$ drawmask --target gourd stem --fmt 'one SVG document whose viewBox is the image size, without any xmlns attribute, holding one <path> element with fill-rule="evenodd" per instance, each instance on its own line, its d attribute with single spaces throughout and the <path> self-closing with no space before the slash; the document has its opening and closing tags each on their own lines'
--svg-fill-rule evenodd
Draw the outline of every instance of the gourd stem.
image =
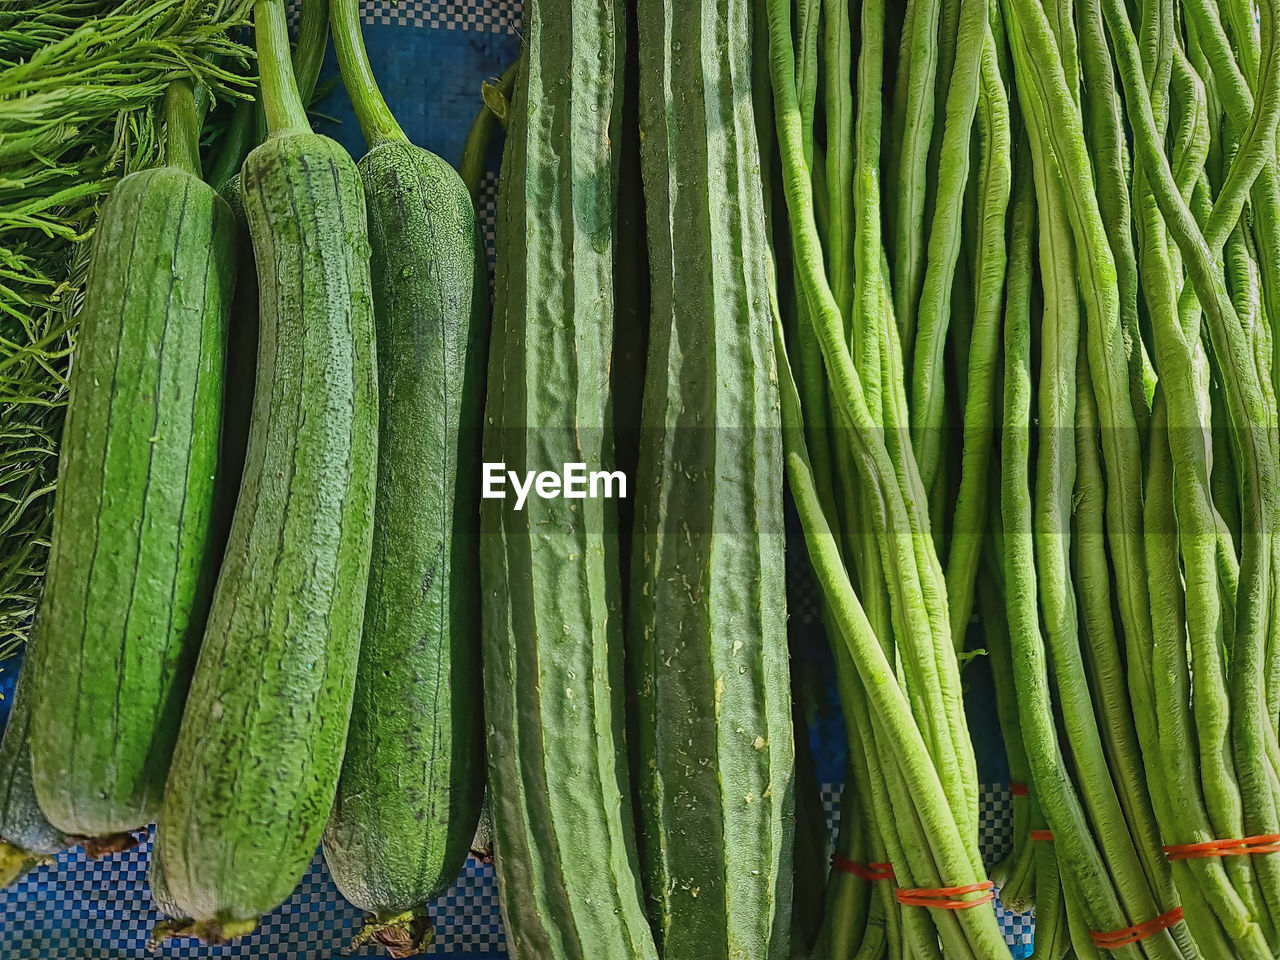
<svg viewBox="0 0 1280 960">
<path fill-rule="evenodd" d="M 256 132 L 258 104 L 257 99 L 240 101 L 237 105 L 224 135 L 222 146 L 215 159 L 209 172 L 208 183 L 218 191 L 238 173 L 246 155 L 256 142 Z"/>
<path fill-rule="evenodd" d="M 482 89 L 483 101 L 466 140 L 459 168 L 459 172 L 468 191 L 474 199 L 479 189 L 493 132 L 498 123 L 505 123 L 505 117 L 500 117 L 494 106 L 501 108 L 509 98 L 513 89 L 519 61 L 515 61 L 503 74 L 496 84 L 485 83 Z"/>
<path fill-rule="evenodd" d="M 356 115 L 367 143 L 371 146 L 387 140 L 408 141 L 407 136 L 397 122 L 378 88 L 363 40 L 359 11 L 359 0 L 331 0 L 331 25 L 339 67 Z"/>
<path fill-rule="evenodd" d="M 329 28 L 329 0 L 302 0 L 297 41 L 293 57 L 294 69 L 298 90 L 304 106 L 309 105 L 316 87 L 327 45 Z"/>
<path fill-rule="evenodd" d="M 199 146 L 200 122 L 191 80 L 174 80 L 167 89 L 165 99 L 166 139 L 166 158 L 169 165 L 200 176 L 201 166 Z"/>
<path fill-rule="evenodd" d="M 269 135 L 273 136 L 288 133 L 309 132 L 310 128 L 302 101 L 297 88 L 291 60 L 284 0 L 257 0 L 254 6 L 254 17 L 262 96 Z"/>
</svg>

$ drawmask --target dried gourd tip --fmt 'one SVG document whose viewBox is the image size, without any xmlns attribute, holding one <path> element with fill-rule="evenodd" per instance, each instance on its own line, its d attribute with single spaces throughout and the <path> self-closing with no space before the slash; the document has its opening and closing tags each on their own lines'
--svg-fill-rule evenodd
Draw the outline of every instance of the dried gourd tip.
<svg viewBox="0 0 1280 960">
<path fill-rule="evenodd" d="M 376 944 L 384 949 L 388 956 L 400 960 L 422 953 L 433 939 L 433 931 L 425 907 L 384 918 L 366 914 L 364 927 L 355 935 L 347 951 L 348 955 L 366 944 Z"/>
<path fill-rule="evenodd" d="M 82 847 L 87 857 L 92 860 L 97 860 L 110 855 L 123 852 L 131 849 L 140 843 L 145 831 L 112 834 L 99 837 L 74 838 L 76 842 Z"/>
<path fill-rule="evenodd" d="M 171 919 L 160 922 L 153 927 L 146 943 L 145 948 L 148 953 L 155 953 L 167 939 L 177 939 L 195 936 L 192 926 L 193 922 L 189 919 L 182 919 Z"/>
<path fill-rule="evenodd" d="M 146 945 L 148 952 L 155 952 L 165 939 L 196 938 L 209 945 L 216 946 L 223 945 L 253 932 L 258 926 L 258 918 L 250 920 L 208 921 L 193 921 L 189 919 L 176 919 L 163 922 L 154 927 Z"/>
</svg>

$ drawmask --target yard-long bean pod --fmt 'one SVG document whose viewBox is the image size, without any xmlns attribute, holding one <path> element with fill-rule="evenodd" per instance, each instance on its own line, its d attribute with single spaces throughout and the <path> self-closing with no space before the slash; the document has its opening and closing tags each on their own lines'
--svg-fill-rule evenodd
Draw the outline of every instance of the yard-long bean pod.
<svg viewBox="0 0 1280 960">
<path fill-rule="evenodd" d="M 1172 271 L 1154 198 L 1142 200 L 1143 272 L 1147 301 L 1150 306 L 1156 361 L 1161 373 L 1162 405 L 1160 435 L 1152 438 L 1150 470 L 1169 470 L 1149 486 L 1147 512 L 1158 511 L 1167 479 L 1175 494 L 1164 517 L 1154 513 L 1147 524 L 1146 535 L 1152 543 L 1176 531 L 1185 579 L 1185 615 L 1179 615 L 1174 637 L 1189 636 L 1196 679 L 1192 692 L 1196 735 L 1193 742 L 1183 733 L 1161 736 L 1167 793 L 1184 797 L 1174 823 L 1172 808 L 1164 815 L 1166 838 L 1173 842 L 1195 842 L 1192 837 L 1235 836 L 1243 829 L 1241 803 L 1228 743 L 1230 723 L 1216 565 L 1216 527 L 1212 516 L 1194 354 L 1198 342 L 1187 343 L 1173 307 Z M 1160 717 L 1172 730 L 1180 730 L 1186 689 L 1168 690 L 1187 670 L 1182 650 L 1172 650 L 1165 655 L 1166 669 L 1152 672 L 1163 680 L 1156 689 Z M 1250 865 L 1246 862 L 1225 865 L 1236 876 L 1235 887 L 1251 910 L 1214 896 L 1220 912 L 1235 913 L 1238 924 L 1257 914 L 1257 894 L 1251 892 Z M 1157 553 L 1162 568 L 1151 573 L 1153 590 L 1168 575 L 1168 560 Z M 1198 742 L 1200 775 L 1195 777 L 1189 746 Z M 1163 632 L 1156 643 L 1157 658 L 1167 646 Z M 1168 469 L 1156 458 L 1171 458 Z M 1153 615 L 1165 607 L 1153 602 Z M 1221 878 L 1205 876 L 1209 883 Z"/>
<path fill-rule="evenodd" d="M 885 441 L 890 431 L 881 429 L 862 392 L 859 375 L 845 344 L 839 312 L 822 269 L 822 255 L 813 213 L 812 188 L 803 163 L 799 109 L 794 84 L 789 22 L 784 29 L 782 4 L 775 0 L 769 7 L 776 115 L 793 245 L 807 307 L 825 361 L 835 412 L 857 461 L 859 472 L 872 495 L 876 540 L 889 576 L 896 634 L 903 646 L 903 660 L 912 679 L 906 684 L 912 695 L 933 701 L 928 709 L 921 701 L 916 712 L 926 742 L 938 758 L 957 756 L 961 763 L 942 765 L 941 773 L 949 787 L 948 796 L 958 799 L 976 791 L 976 775 L 973 771 L 971 746 L 968 755 L 945 752 L 960 704 L 947 704 L 938 685 L 922 679 L 937 672 L 936 654 L 941 648 L 932 634 L 917 565 L 911 519 Z M 875 301 L 868 292 L 859 297 L 860 306 L 881 309 L 879 285 L 874 285 Z M 957 666 L 948 639 L 945 651 L 952 656 L 943 666 L 955 672 Z M 963 815 L 972 817 L 963 802 L 957 804 Z M 864 47 L 867 18 L 864 7 Z M 869 77 L 879 71 L 868 66 Z"/>
<path fill-rule="evenodd" d="M 911 407 L 911 436 L 925 491 L 932 490 L 942 442 L 943 358 L 953 281 L 960 250 L 961 214 L 970 161 L 970 135 L 978 102 L 985 38 L 989 30 L 985 0 L 961 0 L 955 64 L 947 94 L 945 120 L 938 164 L 936 207 L 929 236 L 927 261 L 918 309 L 912 376 Z"/>
<path fill-rule="evenodd" d="M 1045 652 L 1039 625 L 1032 499 L 1027 480 L 1030 464 L 1030 423 L 1032 400 L 1030 297 L 1021 291 L 1007 302 L 1005 318 L 1004 400 L 1002 430 L 1001 506 L 1004 532 L 1006 598 L 1010 629 L 1014 642 L 1013 664 L 1019 692 L 1018 705 L 1033 780 L 1053 836 L 1059 862 L 1070 867 L 1090 929 L 1104 930 L 1124 928 L 1127 922 L 1058 747 Z M 1020 205 L 1014 235 L 1030 243 L 1032 212 Z M 1134 948 L 1124 948 L 1133 957 L 1142 955 Z M 1011 35 L 1021 29 L 1011 20 Z M 1161 955 L 1178 956 L 1177 952 L 1165 952 Z"/>
<path fill-rule="evenodd" d="M 976 591 L 997 674 L 999 708 L 1014 767 L 1032 789 L 1018 804 L 1016 855 L 997 870 L 1014 902 L 1035 892 L 1043 916 L 1037 956 L 1177 960 L 1234 956 L 1260 960 L 1280 954 L 1280 859 L 1266 855 L 1183 858 L 1183 846 L 1280 831 L 1280 415 L 1277 411 L 1280 297 L 1280 53 L 1275 0 L 912 0 L 897 15 L 879 0 L 766 0 L 786 220 L 777 220 L 796 297 L 782 338 L 797 382 L 783 398 L 798 437 L 787 441 L 788 470 L 841 662 L 856 792 L 868 829 L 858 843 L 882 843 L 903 884 L 945 883 L 959 845 L 979 874 L 967 736 L 953 659 L 967 634 Z M 908 910 L 877 914 L 875 885 L 855 911 L 843 946 L 965 958 L 977 953 L 971 917 L 935 917 L 928 935 Z M 920 743 L 951 813 L 939 827 L 929 791 L 903 738 Z M 999 429 L 999 510 L 988 505 L 993 420 Z M 868 933 L 890 915 L 902 922 L 880 942 Z M 1052 829 L 1031 840 L 1031 815 Z"/>
<path fill-rule="evenodd" d="M 893 106 L 893 135 L 888 167 L 896 179 L 896 188 L 891 205 L 890 233 L 893 253 L 892 266 L 896 280 L 894 295 L 895 314 L 904 351 L 910 357 L 914 348 L 916 307 L 925 270 L 925 215 L 928 162 L 935 120 L 935 84 L 938 71 L 938 49 L 937 38 L 941 5 L 939 0 L 909 0 L 903 28 Z"/>
<path fill-rule="evenodd" d="M 1143 752 L 1155 742 L 1150 670 L 1141 652 L 1150 648 L 1151 631 L 1145 572 L 1140 554 L 1141 510 L 1141 458 L 1134 414 L 1128 402 L 1128 374 L 1120 326 L 1115 266 L 1094 194 L 1093 179 L 1085 147 L 1080 116 L 1068 88 L 1048 22 L 1035 0 L 1012 0 L 1012 14 L 1006 17 L 1012 36 L 1022 37 L 1013 43 L 1019 93 L 1028 101 L 1044 105 L 1038 127 L 1044 131 L 1067 190 L 1067 213 L 1078 252 L 1079 285 L 1088 327 L 1089 358 L 1098 402 L 1107 492 L 1106 518 L 1109 544 L 1116 570 L 1118 604 L 1129 654 L 1129 679 Z"/>
<path fill-rule="evenodd" d="M 941 784 L 898 685 L 892 681 L 892 669 L 843 570 L 837 543 L 823 515 L 803 442 L 802 416 L 796 388 L 786 364 L 780 361 L 784 439 L 788 475 L 804 529 L 806 543 L 832 617 L 862 679 L 871 709 L 878 715 L 898 757 L 898 767 L 929 833 L 931 847 L 948 881 L 975 882 L 957 830 L 942 798 Z M 979 960 L 1002 958 L 1006 950 L 989 909 L 956 911 Z M 786 357 L 780 327 L 776 338 L 780 357 Z"/>
<path fill-rule="evenodd" d="M 827 144 L 826 157 L 826 179 L 828 202 L 827 270 L 833 293 L 846 325 L 850 324 L 854 295 L 854 241 L 853 154 L 854 100 L 850 84 L 850 48 L 851 44 L 850 7 L 848 0 L 823 0 L 824 54 L 823 58 Z"/>
<path fill-rule="evenodd" d="M 1220 274 L 1214 268 L 1212 250 L 1177 191 L 1167 161 L 1157 144 L 1150 104 L 1141 92 L 1130 24 L 1122 7 L 1109 0 L 1103 6 L 1117 55 L 1137 145 L 1161 213 L 1181 253 L 1205 313 L 1210 340 L 1223 376 L 1228 414 L 1239 441 L 1241 457 L 1241 499 L 1249 515 L 1243 518 L 1241 580 L 1237 599 L 1234 659 L 1230 678 L 1233 743 L 1238 780 L 1243 798 L 1246 832 L 1267 835 L 1277 827 L 1277 790 L 1267 751 L 1274 755 L 1275 734 L 1265 703 L 1263 661 L 1268 644 L 1276 499 L 1276 465 L 1271 455 L 1264 404 L 1253 358 Z M 1272 917 L 1280 913 L 1277 884 L 1280 867 L 1261 857 L 1255 866 Z M 1275 24 L 1269 3 L 1263 7 L 1262 28 L 1264 47 Z M 1275 96 L 1278 77 L 1265 87 L 1267 97 Z"/>
<path fill-rule="evenodd" d="M 988 487 L 1000 329 L 1006 261 L 1005 220 L 1011 188 L 1011 142 L 1009 108 L 998 67 L 994 36 L 987 26 L 983 42 L 978 113 L 980 203 L 974 320 L 968 350 L 968 389 L 964 404 L 963 450 L 958 494 L 956 498 L 947 563 L 946 578 L 951 636 L 957 650 L 962 648 L 973 605 L 974 585 L 987 518 Z"/>
<path fill-rule="evenodd" d="M 1025 786 L 1030 782 L 1027 753 L 1018 719 L 1018 698 L 1012 658 L 1012 644 L 1006 610 L 1004 538 L 1000 527 L 994 520 L 988 525 L 986 562 L 978 574 L 981 616 L 995 686 L 996 704 L 1004 738 L 1011 782 Z M 1018 149 L 1015 158 L 1008 244 L 1009 258 L 1002 309 L 1021 309 L 1024 302 L 1029 305 L 1034 281 L 1034 232 L 1035 198 L 1028 150 Z M 1014 910 L 1030 897 L 1038 873 L 1030 839 L 1032 821 L 1040 816 L 1028 789 L 1013 796 L 1013 847 L 1008 861 L 996 870 L 1002 878 L 1002 901 Z M 988 493 L 992 518 L 999 518 L 1001 513 L 999 482 Z M 997 355 L 1003 358 L 1003 341 Z M 998 406 L 1003 404 L 1003 397 L 997 397 Z"/>
<path fill-rule="evenodd" d="M 908 671 L 920 671 L 926 658 L 956 679 L 957 664 L 948 637 L 941 647 L 928 624 L 914 539 L 928 546 L 927 533 L 913 533 L 898 475 L 861 390 L 860 377 L 843 339 L 839 312 L 825 279 L 814 217 L 811 181 L 805 169 L 788 4 L 771 1 L 769 12 L 775 105 L 792 247 L 800 273 L 800 282 L 822 350 L 837 414 L 846 428 L 860 473 L 873 495 L 878 544 L 898 597 L 894 623 L 923 625 L 893 632 L 903 645 L 898 648 Z M 958 703 L 943 706 L 943 713 L 935 717 L 914 716 L 898 684 L 884 685 L 889 665 L 844 572 L 840 552 L 820 508 L 806 457 L 802 463 L 793 444 L 803 430 L 795 387 L 784 380 L 788 457 L 793 486 L 807 484 L 797 495 L 805 520 L 806 536 L 832 615 L 847 638 L 855 638 L 854 658 L 879 721 L 893 746 L 902 780 L 917 809 L 941 883 L 972 882 L 977 878 L 976 851 L 968 840 L 974 815 L 966 807 L 974 777 L 971 751 L 919 762 L 932 754 L 922 730 L 930 729 L 935 752 L 942 737 L 950 737 L 957 720 L 964 731 Z M 960 910 L 955 925 L 980 958 L 1003 951 L 987 908 Z M 886 291 L 878 282 L 874 287 L 878 302 L 873 303 L 868 290 L 856 300 L 888 316 Z M 874 261 L 861 252 L 864 239 L 856 240 L 858 263 L 870 263 L 878 274 L 882 268 L 877 243 Z M 866 61 L 868 26 L 877 26 L 864 8 L 862 36 Z M 953 813 L 943 797 L 962 809 Z M 939 775 L 949 778 L 949 791 Z M 860 121 L 868 108 L 860 107 Z"/>
</svg>

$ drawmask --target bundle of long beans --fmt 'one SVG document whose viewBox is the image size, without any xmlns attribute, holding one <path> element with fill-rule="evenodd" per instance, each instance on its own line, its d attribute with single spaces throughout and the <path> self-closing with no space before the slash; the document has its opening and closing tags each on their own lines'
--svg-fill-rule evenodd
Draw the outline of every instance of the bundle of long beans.
<svg viewBox="0 0 1280 960">
<path fill-rule="evenodd" d="M 833 956 L 996 957 L 1008 953 L 994 919 L 978 844 L 976 766 L 962 705 L 952 617 L 966 623 L 969 613 L 949 610 L 946 577 L 932 534 L 927 492 L 936 474 L 938 431 L 925 431 L 934 449 L 933 470 L 921 469 L 920 440 L 909 431 L 906 344 L 895 315 L 885 260 L 880 192 L 885 70 L 885 6 L 872 0 L 854 12 L 845 4 L 806 4 L 799 12 L 793 38 L 789 3 L 768 3 L 773 92 L 796 297 L 786 338 L 796 380 L 782 383 L 789 476 L 826 606 L 851 742 L 845 808 L 861 815 L 841 818 L 861 833 L 842 836 L 839 863 L 892 864 L 891 882 L 884 870 L 833 874 L 820 948 Z M 944 333 L 951 279 L 937 276 L 940 266 L 924 276 L 921 344 Z M 942 146 L 967 164 L 976 97 L 966 90 L 968 116 L 951 122 Z M 958 219 L 968 172 L 959 169 L 944 202 L 956 208 L 955 237 L 939 237 L 937 263 L 958 258 Z M 931 909 L 893 895 L 903 891 L 946 891 L 953 902 Z M 980 1 L 969 0 L 966 32 L 985 33 L 986 13 Z M 820 74 L 824 96 L 826 144 L 815 138 L 815 103 Z M 921 84 L 903 100 L 933 99 L 932 84 Z M 855 12 L 861 49 L 851 54 Z M 928 134 L 918 144 L 927 162 Z"/>
<path fill-rule="evenodd" d="M 1274 958 L 1280 950 L 1280 649 L 1280 451 L 1273 316 L 1280 316 L 1280 184 L 1276 163 L 1280 76 L 1274 0 L 909 0 L 904 9 L 875 0 L 769 0 L 756 29 L 768 30 L 785 224 L 775 227 L 789 476 L 825 601 L 851 737 L 846 819 L 836 866 L 890 860 L 891 882 L 833 870 L 821 950 L 834 957 L 995 957 L 980 892 L 952 895 L 951 910 L 920 910 L 903 890 L 973 886 L 988 875 L 976 850 L 973 760 L 959 700 L 957 652 L 976 605 L 989 648 L 1013 777 L 1030 785 L 1016 803 L 1015 852 L 996 873 L 1013 902 L 1037 906 L 1036 957 Z"/>
</svg>

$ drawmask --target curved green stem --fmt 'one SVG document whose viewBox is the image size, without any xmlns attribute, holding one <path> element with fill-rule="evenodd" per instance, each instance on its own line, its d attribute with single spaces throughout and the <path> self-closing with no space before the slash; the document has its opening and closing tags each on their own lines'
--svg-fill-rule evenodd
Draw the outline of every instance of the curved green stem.
<svg viewBox="0 0 1280 960">
<path fill-rule="evenodd" d="M 199 176 L 201 172 L 199 145 L 200 125 L 192 84 L 189 79 L 176 80 L 169 85 L 165 97 L 166 141 L 166 162 L 170 165 Z"/>
<path fill-rule="evenodd" d="M 257 0 L 254 7 L 254 17 L 262 96 L 269 135 L 273 136 L 311 131 L 305 109 L 297 88 L 291 60 L 284 0 Z"/>
<path fill-rule="evenodd" d="M 300 97 L 304 105 L 310 104 L 317 84 L 327 46 L 329 25 L 329 0 L 302 0 L 298 37 L 292 60 Z"/>
<path fill-rule="evenodd" d="M 935 89 L 938 71 L 938 27 L 941 5 L 937 0 L 918 0 L 907 6 L 899 53 L 900 64 L 894 95 L 894 131 L 888 168 L 897 175 L 897 190 L 891 191 L 894 208 L 890 219 L 894 277 L 895 315 L 904 354 L 909 357 L 914 355 L 916 307 L 924 277 L 926 258 L 925 239 L 928 162 L 935 120 Z"/>
<path fill-rule="evenodd" d="M 850 326 L 854 291 L 854 221 L 854 107 L 857 102 L 851 88 L 851 46 L 850 13 L 848 0 L 823 0 L 824 47 L 820 65 L 823 75 L 827 138 L 826 177 L 829 212 L 827 242 L 828 274 L 833 293 L 847 330 Z"/>
<path fill-rule="evenodd" d="M 221 148 L 209 172 L 208 181 L 217 192 L 238 173 L 245 157 L 256 141 L 256 131 L 258 106 L 256 100 L 246 100 L 238 103 L 224 135 Z"/>
<path fill-rule="evenodd" d="M 485 83 L 482 92 L 484 100 L 478 111 L 467 137 L 459 166 L 459 173 L 473 199 L 478 193 L 483 176 L 489 147 L 495 127 L 503 118 L 494 106 L 501 109 L 509 98 L 519 65 L 517 60 L 503 74 L 496 84 Z M 491 98 L 496 98 L 496 102 L 491 102 Z"/>
<path fill-rule="evenodd" d="M 397 122 L 377 85 L 364 43 L 360 21 L 358 0 L 332 0 L 331 14 L 334 42 L 341 73 L 366 142 L 371 146 L 387 140 L 408 141 L 407 136 Z"/>
</svg>

